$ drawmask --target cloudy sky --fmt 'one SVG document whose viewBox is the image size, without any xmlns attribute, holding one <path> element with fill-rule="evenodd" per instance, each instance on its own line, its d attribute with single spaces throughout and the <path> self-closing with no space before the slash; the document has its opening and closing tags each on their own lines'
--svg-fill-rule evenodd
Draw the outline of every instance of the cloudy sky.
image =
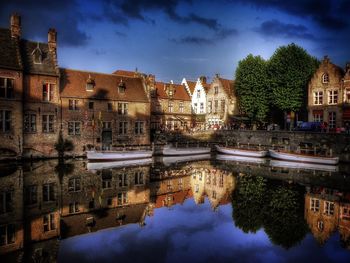
<svg viewBox="0 0 350 263">
<path fill-rule="evenodd" d="M 350 0 L 218 0 L 214 1 L 208 0 L 63 0 L 57 1 L 35 0 L 0 1 L 0 27 L 8 27 L 10 14 L 17 11 L 22 17 L 22 30 L 24 38 L 39 41 L 47 41 L 48 28 L 53 27 L 57 29 L 59 45 L 59 65 L 64 67 L 109 73 L 117 69 L 136 70 L 155 74 L 158 80 L 166 81 L 173 80 L 179 82 L 182 78 L 195 79 L 200 75 L 211 77 L 218 72 L 224 77 L 232 79 L 238 62 L 250 53 L 269 58 L 277 47 L 293 42 L 303 47 L 311 54 L 321 59 L 327 53 L 333 62 L 343 67 L 350 58 Z"/>
</svg>

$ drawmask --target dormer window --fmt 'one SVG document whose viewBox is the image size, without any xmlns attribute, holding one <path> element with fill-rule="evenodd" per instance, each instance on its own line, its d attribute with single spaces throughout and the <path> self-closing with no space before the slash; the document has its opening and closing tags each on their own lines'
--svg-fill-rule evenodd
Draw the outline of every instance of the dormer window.
<svg viewBox="0 0 350 263">
<path fill-rule="evenodd" d="M 90 75 L 89 76 L 88 80 L 87 78 L 86 87 L 86 91 L 93 91 L 95 84 L 94 80 L 92 79 Z"/>
<path fill-rule="evenodd" d="M 32 53 L 33 59 L 34 64 L 41 64 L 42 62 L 43 53 L 42 52 L 39 46 L 39 43 L 38 43 L 36 48 L 34 49 Z"/>
<path fill-rule="evenodd" d="M 124 94 L 126 89 L 126 87 L 125 83 L 121 80 L 118 86 L 118 92 L 122 94 Z"/>
<path fill-rule="evenodd" d="M 329 75 L 330 74 L 326 73 L 322 75 L 322 83 L 329 83 Z"/>
</svg>

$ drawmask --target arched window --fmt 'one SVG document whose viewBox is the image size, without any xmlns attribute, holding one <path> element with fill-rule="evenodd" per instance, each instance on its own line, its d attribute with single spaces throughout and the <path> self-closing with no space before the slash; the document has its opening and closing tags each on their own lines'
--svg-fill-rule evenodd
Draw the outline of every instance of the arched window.
<svg viewBox="0 0 350 263">
<path fill-rule="evenodd" d="M 322 75 L 322 83 L 328 83 L 329 81 L 329 75 L 330 74 L 326 73 Z"/>
<path fill-rule="evenodd" d="M 323 231 L 324 229 L 324 222 L 320 220 L 317 222 L 317 227 L 319 231 Z"/>
</svg>

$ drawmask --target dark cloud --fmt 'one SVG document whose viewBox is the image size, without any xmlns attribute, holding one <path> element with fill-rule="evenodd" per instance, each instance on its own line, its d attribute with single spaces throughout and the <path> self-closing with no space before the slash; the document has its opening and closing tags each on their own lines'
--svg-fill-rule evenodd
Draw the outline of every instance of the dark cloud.
<svg viewBox="0 0 350 263">
<path fill-rule="evenodd" d="M 180 44 L 185 44 L 206 45 L 211 45 L 215 44 L 215 43 L 226 39 L 230 37 L 238 35 L 238 31 L 236 29 L 230 28 L 220 28 L 211 36 L 206 37 L 190 36 L 168 39 L 171 41 Z"/>
<path fill-rule="evenodd" d="M 288 14 L 300 17 L 308 17 L 322 27 L 329 30 L 341 30 L 347 28 L 349 24 L 348 18 L 349 16 L 349 0 L 300 0 L 290 1 L 268 0 L 236 0 L 234 1 L 228 1 L 231 2 L 238 2 L 237 1 L 254 6 L 258 8 L 273 8 Z"/>
<path fill-rule="evenodd" d="M 304 25 L 300 25 L 290 24 L 283 23 L 275 19 L 271 20 L 269 20 L 262 23 L 259 27 L 254 29 L 257 32 L 261 34 L 265 37 L 277 37 L 296 38 L 301 39 L 314 40 L 316 39 L 314 35 L 312 35 Z"/>
<path fill-rule="evenodd" d="M 145 22 L 150 22 L 154 24 L 156 22 L 150 18 L 145 16 L 144 13 L 150 11 L 159 11 L 164 13 L 172 20 L 179 23 L 186 24 L 193 23 L 204 26 L 211 29 L 216 30 L 221 26 L 216 19 L 208 18 L 192 13 L 182 16 L 177 13 L 176 9 L 180 3 L 185 2 L 191 3 L 193 1 L 187 0 L 170 0 L 166 1 L 160 0 L 105 0 L 106 3 L 105 8 L 104 17 L 115 23 L 126 25 L 128 24 L 128 19 L 136 19 L 141 20 Z"/>
<path fill-rule="evenodd" d="M 31 1 L 23 0 L 13 0 L 9 1 L 0 1 L 0 19 L 1 27 L 9 27 L 9 18 L 12 13 L 16 12 L 20 14 L 22 18 L 22 34 L 25 38 L 32 39 L 39 39 L 43 41 L 47 41 L 47 33 L 49 28 L 55 28 L 58 32 L 58 37 L 59 45 L 66 46 L 78 46 L 85 45 L 88 40 L 87 34 L 79 29 L 79 21 L 84 20 L 78 9 L 78 4 L 73 0 L 48 1 L 44 0 L 35 0 Z"/>
</svg>

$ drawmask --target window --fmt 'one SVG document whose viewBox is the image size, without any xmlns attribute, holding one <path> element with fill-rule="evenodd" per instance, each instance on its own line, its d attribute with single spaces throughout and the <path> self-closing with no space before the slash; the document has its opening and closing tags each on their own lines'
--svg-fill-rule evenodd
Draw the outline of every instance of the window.
<svg viewBox="0 0 350 263">
<path fill-rule="evenodd" d="M 69 203 L 69 212 L 70 214 L 75 213 L 76 213 L 80 212 L 79 205 L 79 203 L 77 202 L 71 202 L 73 203 Z"/>
<path fill-rule="evenodd" d="M 183 113 L 184 111 L 184 103 L 185 102 L 181 101 L 179 103 L 179 109 L 180 113 Z"/>
<path fill-rule="evenodd" d="M 94 102 L 92 102 L 90 101 L 88 105 L 89 110 L 94 110 Z"/>
<path fill-rule="evenodd" d="M 215 199 L 217 198 L 217 194 L 216 191 L 213 190 L 212 193 L 212 198 Z"/>
<path fill-rule="evenodd" d="M 43 218 L 43 222 L 44 232 L 46 232 L 51 231 L 56 229 L 55 216 L 53 213 L 49 213 L 51 214 L 44 215 Z"/>
<path fill-rule="evenodd" d="M 55 192 L 54 187 L 55 189 L 55 185 L 54 183 L 50 183 L 48 184 L 44 184 L 43 187 L 43 200 L 44 202 L 55 201 Z"/>
<path fill-rule="evenodd" d="M 320 112 L 317 112 L 313 113 L 313 118 L 314 122 L 318 122 L 322 123 L 323 121 L 323 111 L 322 113 Z"/>
<path fill-rule="evenodd" d="M 218 94 L 218 86 L 215 86 L 214 89 L 214 94 Z"/>
<path fill-rule="evenodd" d="M 41 64 L 42 62 L 42 53 L 39 47 L 39 44 L 38 47 L 34 50 L 32 54 L 33 58 L 34 65 L 35 64 Z"/>
<path fill-rule="evenodd" d="M 42 132 L 45 133 L 53 133 L 54 131 L 54 115 L 42 115 Z"/>
<path fill-rule="evenodd" d="M 138 171 L 136 172 L 135 173 L 135 185 L 143 185 L 144 183 L 144 173 L 142 171 Z"/>
<path fill-rule="evenodd" d="M 329 75 L 330 74 L 326 73 L 322 75 L 322 83 L 329 83 Z"/>
<path fill-rule="evenodd" d="M 334 129 L 332 128 L 336 128 L 336 112 L 329 112 L 329 128 Z"/>
<path fill-rule="evenodd" d="M 9 191 L 0 192 L 0 214 L 3 214 L 8 213 L 13 211 L 13 191 L 9 190 Z"/>
<path fill-rule="evenodd" d="M 200 113 L 204 113 L 204 103 L 200 103 Z"/>
<path fill-rule="evenodd" d="M 36 132 L 36 114 L 25 114 L 24 117 L 24 131 L 27 132 Z"/>
<path fill-rule="evenodd" d="M 332 215 L 334 215 L 334 202 L 332 202 L 326 201 L 324 207 L 324 213 L 329 216 Z"/>
<path fill-rule="evenodd" d="M 201 95 L 200 90 L 199 88 L 197 91 L 197 98 L 200 98 Z"/>
<path fill-rule="evenodd" d="M 169 113 L 173 112 L 173 101 L 169 101 L 168 104 L 168 112 L 171 112 Z"/>
<path fill-rule="evenodd" d="M 118 103 L 118 114 L 123 115 L 127 115 L 128 113 L 128 103 Z"/>
<path fill-rule="evenodd" d="M 128 184 L 128 178 L 126 173 L 121 173 L 123 174 L 119 174 L 118 177 L 118 186 L 121 187 L 126 187 Z"/>
<path fill-rule="evenodd" d="M 195 193 L 198 193 L 199 191 L 199 185 L 197 184 L 195 184 Z"/>
<path fill-rule="evenodd" d="M 113 104 L 110 102 L 108 102 L 107 105 L 107 110 L 109 111 L 113 111 Z"/>
<path fill-rule="evenodd" d="M 144 133 L 144 122 L 140 121 L 136 121 L 135 124 L 135 134 L 138 134 L 139 135 Z"/>
<path fill-rule="evenodd" d="M 338 102 L 338 90 L 330 90 L 328 93 L 328 103 L 331 104 L 337 104 Z"/>
<path fill-rule="evenodd" d="M 0 132 L 10 132 L 11 130 L 11 111 L 5 110 L 1 110 L 0 113 Z"/>
<path fill-rule="evenodd" d="M 27 187 L 26 188 L 26 198 L 25 200 L 27 205 L 32 205 L 37 204 L 37 185 L 31 185 Z"/>
<path fill-rule="evenodd" d="M 53 100 L 54 96 L 54 92 L 55 84 L 45 83 L 44 85 L 43 83 L 42 91 L 42 95 L 43 101 L 44 101 L 48 102 Z"/>
<path fill-rule="evenodd" d="M 318 221 L 317 222 L 317 227 L 319 231 L 323 231 L 324 229 L 324 222 L 320 220 Z"/>
<path fill-rule="evenodd" d="M 14 92 L 14 79 L 6 78 L 4 78 L 0 77 L 0 98 L 13 98 Z"/>
<path fill-rule="evenodd" d="M 346 89 L 345 92 L 345 101 L 346 103 L 350 103 L 350 89 Z"/>
<path fill-rule="evenodd" d="M 79 101 L 77 100 L 71 100 L 70 98 L 69 103 L 69 110 L 79 110 L 78 105 Z"/>
<path fill-rule="evenodd" d="M 167 180 L 167 190 L 171 190 L 172 188 L 172 181 L 171 180 Z"/>
<path fill-rule="evenodd" d="M 311 198 L 310 201 L 310 207 L 311 211 L 316 212 L 318 212 L 320 208 L 320 200 L 315 198 Z"/>
<path fill-rule="evenodd" d="M 119 134 L 122 135 L 126 135 L 128 132 L 128 122 L 119 122 Z"/>
<path fill-rule="evenodd" d="M 81 123 L 77 121 L 70 121 L 72 122 L 68 122 L 68 134 L 71 135 L 80 135 L 81 133 L 81 125 L 80 125 Z"/>
<path fill-rule="evenodd" d="M 103 122 L 102 124 L 103 130 L 111 130 L 112 128 L 112 122 Z"/>
<path fill-rule="evenodd" d="M 221 112 L 225 112 L 225 100 L 221 100 Z"/>
<path fill-rule="evenodd" d="M 4 225 L 0 226 L 0 246 L 4 246 L 6 245 L 13 244 L 15 241 L 15 225 L 13 224 L 7 224 L 9 225 Z"/>
<path fill-rule="evenodd" d="M 218 100 L 215 100 L 214 103 L 214 113 L 217 113 L 218 111 L 218 104 L 219 104 Z"/>
<path fill-rule="evenodd" d="M 341 213 L 341 217 L 343 220 L 343 218 L 347 220 L 350 220 L 350 207 L 348 206 L 344 206 L 343 208 L 342 206 Z"/>
<path fill-rule="evenodd" d="M 197 103 L 194 103 L 193 112 L 193 113 L 197 113 Z"/>
<path fill-rule="evenodd" d="M 73 179 L 69 179 L 68 184 L 68 192 L 77 192 L 81 190 L 81 182 L 80 178 L 71 178 Z"/>
<path fill-rule="evenodd" d="M 168 92 L 169 97 L 173 97 L 173 93 L 174 93 L 172 89 L 171 88 Z"/>
<path fill-rule="evenodd" d="M 224 185 L 224 176 L 225 175 L 221 174 L 219 176 L 219 186 L 221 189 Z"/>
<path fill-rule="evenodd" d="M 117 196 L 117 205 L 121 205 L 126 204 L 128 203 L 127 194 L 126 192 L 121 192 L 123 193 L 118 193 Z"/>
<path fill-rule="evenodd" d="M 208 113 L 211 113 L 212 111 L 212 101 L 208 101 Z"/>
<path fill-rule="evenodd" d="M 108 189 L 112 188 L 112 171 L 110 170 L 102 170 L 102 188 L 104 189 Z"/>
<path fill-rule="evenodd" d="M 314 105 L 322 105 L 323 103 L 323 91 L 318 91 L 314 92 Z"/>
<path fill-rule="evenodd" d="M 118 92 L 122 94 L 124 94 L 126 90 L 126 86 L 124 82 L 123 83 L 122 80 L 118 86 Z"/>
</svg>

